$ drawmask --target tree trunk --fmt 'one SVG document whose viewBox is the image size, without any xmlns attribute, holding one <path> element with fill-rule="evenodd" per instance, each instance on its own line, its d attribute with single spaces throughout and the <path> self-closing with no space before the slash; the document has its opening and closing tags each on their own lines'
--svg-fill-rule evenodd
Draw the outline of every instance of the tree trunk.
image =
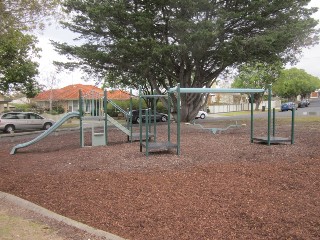
<svg viewBox="0 0 320 240">
<path fill-rule="evenodd" d="M 261 103 L 263 99 L 263 94 L 259 93 L 255 93 L 257 94 L 254 94 L 255 104 L 256 102 L 255 110 L 258 111 Z"/>
</svg>

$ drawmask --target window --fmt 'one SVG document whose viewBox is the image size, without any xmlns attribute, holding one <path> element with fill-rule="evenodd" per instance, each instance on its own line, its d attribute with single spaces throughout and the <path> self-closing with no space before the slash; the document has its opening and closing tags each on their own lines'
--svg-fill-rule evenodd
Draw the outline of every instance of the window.
<svg viewBox="0 0 320 240">
<path fill-rule="evenodd" d="M 3 117 L 1 118 L 6 119 L 18 119 L 18 116 L 14 113 L 10 113 L 3 115 Z"/>
<path fill-rule="evenodd" d="M 36 114 L 32 113 L 29 114 L 29 119 L 44 119 L 42 117 Z"/>
<path fill-rule="evenodd" d="M 27 119 L 27 115 L 23 113 L 18 113 L 17 116 L 19 119 Z"/>
<path fill-rule="evenodd" d="M 74 100 L 73 103 L 73 111 L 78 111 L 79 109 L 79 101 L 78 100 Z"/>
</svg>

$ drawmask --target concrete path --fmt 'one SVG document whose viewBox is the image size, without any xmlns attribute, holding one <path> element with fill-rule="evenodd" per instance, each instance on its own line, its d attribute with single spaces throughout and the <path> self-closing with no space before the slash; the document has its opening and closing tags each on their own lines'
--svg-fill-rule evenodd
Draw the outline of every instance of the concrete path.
<svg viewBox="0 0 320 240">
<path fill-rule="evenodd" d="M 6 193 L 0 191 L 0 211 L 5 206 L 9 204 L 23 209 L 28 210 L 57 222 L 63 223 L 74 228 L 78 229 L 91 235 L 99 237 L 100 239 L 111 240 L 123 240 L 125 239 L 113 234 L 94 228 L 84 224 L 65 217 L 48 210 L 35 204 L 15 196 L 10 194 Z M 30 224 L 30 228 L 33 228 L 34 224 Z M 31 222 L 32 222 L 32 219 L 24 219 Z M 0 212 L 3 215 L 7 213 L 1 211 Z M 0 232 L 0 240 L 1 238 L 1 230 Z"/>
</svg>

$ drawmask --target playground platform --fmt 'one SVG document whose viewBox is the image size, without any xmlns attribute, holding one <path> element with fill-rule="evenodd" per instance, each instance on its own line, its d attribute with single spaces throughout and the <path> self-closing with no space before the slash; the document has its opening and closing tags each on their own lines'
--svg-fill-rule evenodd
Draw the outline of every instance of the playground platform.
<svg viewBox="0 0 320 240">
<path fill-rule="evenodd" d="M 291 142 L 291 139 L 287 138 L 279 137 L 275 137 L 271 136 L 270 139 L 270 144 L 274 144 L 287 142 Z M 268 137 L 254 137 L 252 140 L 257 142 L 264 143 L 268 143 Z"/>
</svg>

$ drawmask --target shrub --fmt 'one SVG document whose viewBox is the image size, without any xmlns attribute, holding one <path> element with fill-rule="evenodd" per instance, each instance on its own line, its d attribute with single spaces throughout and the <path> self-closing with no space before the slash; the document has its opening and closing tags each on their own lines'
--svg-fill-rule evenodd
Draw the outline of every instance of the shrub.
<svg viewBox="0 0 320 240">
<path fill-rule="evenodd" d="M 59 114 L 63 114 L 65 111 L 65 109 L 60 105 L 53 105 L 51 114 L 55 115 Z"/>
</svg>

